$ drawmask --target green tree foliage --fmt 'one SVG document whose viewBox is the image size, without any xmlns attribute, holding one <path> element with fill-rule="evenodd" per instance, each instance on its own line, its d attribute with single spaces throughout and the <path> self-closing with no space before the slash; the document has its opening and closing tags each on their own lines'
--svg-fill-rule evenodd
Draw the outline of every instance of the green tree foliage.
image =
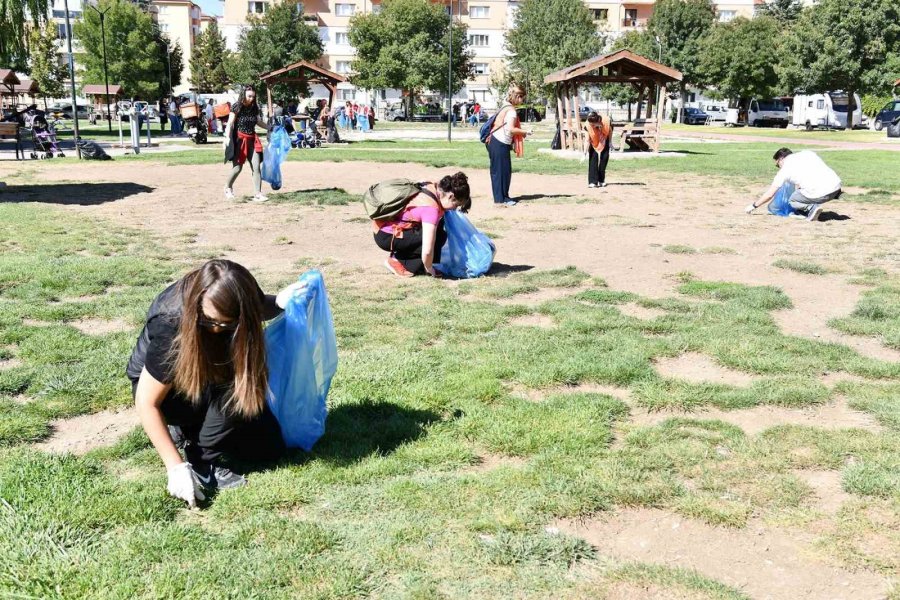
<svg viewBox="0 0 900 600">
<path fill-rule="evenodd" d="M 47 0 L 0 0 L 0 66 L 21 70 L 25 68 L 28 52 L 28 41 L 27 29 L 30 22 L 33 27 L 38 28 L 47 23 L 47 15 L 51 2 Z"/>
<path fill-rule="evenodd" d="M 648 31 L 652 37 L 659 37 L 662 47 L 662 63 L 679 70 L 683 76 L 680 86 L 683 107 L 686 100 L 688 86 L 702 86 L 704 82 L 699 59 L 701 42 L 711 29 L 716 21 L 716 12 L 711 0 L 658 0 L 648 24 Z"/>
<path fill-rule="evenodd" d="M 458 22 L 452 22 L 452 46 L 449 53 L 450 20 L 444 8 L 428 0 L 384 0 L 381 12 L 353 16 L 350 23 L 349 40 L 358 52 L 352 66 L 351 82 L 360 87 L 373 89 L 396 88 L 409 92 L 448 90 L 448 54 L 452 55 L 453 77 L 453 92 L 457 92 L 472 75 L 471 55 L 468 49 L 467 26 Z"/>
<path fill-rule="evenodd" d="M 323 46 L 316 28 L 304 21 L 302 5 L 298 0 L 287 0 L 271 6 L 264 15 L 249 17 L 250 27 L 241 33 L 238 43 L 238 51 L 233 60 L 225 64 L 231 81 L 243 84 L 252 84 L 258 88 L 263 87 L 259 75 L 277 69 L 300 60 L 314 61 L 322 56 Z M 309 91 L 299 84 L 281 84 L 274 87 L 273 92 L 276 98 L 284 99 L 299 92 Z"/>
<path fill-rule="evenodd" d="M 703 74 L 702 79 L 715 88 L 715 94 L 722 98 L 733 98 L 743 102 L 755 97 L 769 98 L 777 93 L 779 78 L 773 58 L 781 39 L 781 24 L 771 16 L 761 16 L 753 19 L 738 18 L 728 23 L 716 25 L 700 43 L 700 69 Z"/>
<path fill-rule="evenodd" d="M 812 94 L 841 89 L 850 93 L 851 103 L 855 92 L 881 93 L 889 91 L 889 70 L 900 66 L 896 58 L 900 50 L 900 5 L 894 0 L 821 0 L 816 4 L 804 10 L 786 37 L 781 54 L 780 73 L 783 84 L 789 91 L 802 90 Z M 847 127 L 852 128 L 852 119 L 848 119 Z"/>
<path fill-rule="evenodd" d="M 220 32 L 216 21 L 212 21 L 206 30 L 198 36 L 190 61 L 191 79 L 189 83 L 201 93 L 219 93 L 227 90 L 229 79 L 225 65 L 230 56 L 225 40 Z"/>
<path fill-rule="evenodd" d="M 544 89 L 548 95 L 550 91 L 544 84 L 544 77 L 551 73 L 601 53 L 604 45 L 604 37 L 598 32 L 591 13 L 581 0 L 522 0 L 515 16 L 513 28 L 507 33 L 506 45 L 510 54 L 510 69 L 513 76 L 533 89 Z"/>
<path fill-rule="evenodd" d="M 800 0 L 771 0 L 759 6 L 757 10 L 757 16 L 770 16 L 783 25 L 789 25 L 799 17 L 803 7 Z"/>
<path fill-rule="evenodd" d="M 105 10 L 105 25 L 108 72 L 110 85 L 121 84 L 128 96 L 150 100 L 160 93 L 160 82 L 164 81 L 166 68 L 165 51 L 161 46 L 150 16 L 128 0 L 99 0 L 99 10 Z M 85 10 L 81 21 L 74 25 L 74 35 L 81 43 L 84 53 L 77 59 L 82 66 L 80 79 L 87 84 L 104 83 L 104 67 L 100 17 L 94 10 Z M 175 74 L 173 62 L 173 79 Z"/>
<path fill-rule="evenodd" d="M 611 51 L 626 49 L 652 60 L 658 60 L 658 46 L 651 34 L 645 31 L 636 31 L 632 30 L 617 38 L 612 46 Z M 637 88 L 630 84 L 606 84 L 601 87 L 601 92 L 604 97 L 610 99 L 623 106 L 628 106 L 628 119 L 632 119 L 631 110 L 631 105 L 638 101 L 639 97 Z"/>
<path fill-rule="evenodd" d="M 179 42 L 172 44 L 167 36 L 162 36 L 162 41 L 160 58 L 164 67 L 170 67 L 171 73 L 171 87 L 174 88 L 181 85 L 184 67 L 184 54 Z M 164 92 L 168 92 L 168 68 L 167 72 L 160 82 L 160 90 Z M 169 44 L 168 53 L 167 58 L 165 44 Z M 168 65 L 165 64 L 168 59 Z"/>
<path fill-rule="evenodd" d="M 34 27 L 29 32 L 29 70 L 31 79 L 37 83 L 42 97 L 57 98 L 64 96 L 65 91 L 64 83 L 68 76 L 67 68 L 59 62 L 57 52 L 57 38 L 56 31 L 47 26 L 42 28 Z"/>
</svg>

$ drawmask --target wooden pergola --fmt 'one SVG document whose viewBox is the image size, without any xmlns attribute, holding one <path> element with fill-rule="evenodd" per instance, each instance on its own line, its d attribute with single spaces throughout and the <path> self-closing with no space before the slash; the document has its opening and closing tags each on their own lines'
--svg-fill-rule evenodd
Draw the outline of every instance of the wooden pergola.
<svg viewBox="0 0 900 600">
<path fill-rule="evenodd" d="M 15 108 L 17 101 L 16 86 L 22 84 L 12 69 L 0 69 L 0 84 L 4 89 L 0 89 L 0 95 L 11 98 L 10 103 L 12 108 Z"/>
<path fill-rule="evenodd" d="M 330 91 L 329 106 L 334 106 L 337 84 L 348 81 L 344 76 L 304 60 L 302 60 L 264 74 L 259 77 L 266 85 L 268 116 L 273 114 L 271 86 L 280 83 L 321 84 Z"/>
<path fill-rule="evenodd" d="M 123 92 L 122 86 L 117 84 L 110 84 L 108 87 L 109 95 L 107 96 L 107 88 L 105 84 L 85 84 L 82 90 L 83 96 L 91 96 L 96 109 L 101 113 L 105 113 L 103 106 L 118 102 L 122 98 Z"/>
<path fill-rule="evenodd" d="M 546 84 L 554 84 L 557 103 L 557 115 L 560 124 L 561 144 L 564 149 L 582 151 L 586 148 L 587 138 L 580 115 L 579 87 L 583 85 L 596 85 L 617 83 L 633 85 L 639 93 L 638 107 L 646 99 L 646 117 L 638 116 L 633 123 L 625 126 L 621 131 L 623 149 L 626 142 L 635 147 L 651 149 L 658 153 L 660 142 L 660 125 L 664 118 L 663 110 L 667 84 L 682 81 L 682 74 L 676 70 L 626 50 L 621 50 L 607 55 L 600 55 L 550 74 L 544 80 Z M 649 140 L 653 143 L 648 145 L 643 140 Z"/>
</svg>

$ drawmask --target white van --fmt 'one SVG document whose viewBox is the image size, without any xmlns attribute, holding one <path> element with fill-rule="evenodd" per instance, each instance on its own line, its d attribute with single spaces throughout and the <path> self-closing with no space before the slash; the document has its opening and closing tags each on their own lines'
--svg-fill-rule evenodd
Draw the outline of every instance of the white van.
<svg viewBox="0 0 900 600">
<path fill-rule="evenodd" d="M 799 95 L 794 97 L 792 125 L 810 130 L 817 128 L 824 128 L 845 129 L 847 124 L 849 97 L 847 93 L 842 91 L 834 91 L 821 94 Z M 861 102 L 858 94 L 854 94 L 856 108 L 853 113 L 853 126 L 860 126 L 862 122 Z"/>
<path fill-rule="evenodd" d="M 755 98 L 751 100 L 747 114 L 747 124 L 752 127 L 772 126 L 786 128 L 789 122 L 789 114 L 787 108 L 780 99 L 762 100 Z"/>
</svg>

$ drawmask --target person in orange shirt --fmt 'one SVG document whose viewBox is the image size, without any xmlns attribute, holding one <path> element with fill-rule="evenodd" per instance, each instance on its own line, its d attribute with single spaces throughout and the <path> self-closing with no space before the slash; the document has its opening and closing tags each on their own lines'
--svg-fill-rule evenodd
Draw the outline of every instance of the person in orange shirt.
<svg viewBox="0 0 900 600">
<path fill-rule="evenodd" d="M 606 187 L 605 177 L 607 165 L 609 160 L 612 129 L 610 117 L 602 117 L 596 112 L 591 112 L 584 126 L 588 135 L 588 172 L 589 188 Z"/>
</svg>

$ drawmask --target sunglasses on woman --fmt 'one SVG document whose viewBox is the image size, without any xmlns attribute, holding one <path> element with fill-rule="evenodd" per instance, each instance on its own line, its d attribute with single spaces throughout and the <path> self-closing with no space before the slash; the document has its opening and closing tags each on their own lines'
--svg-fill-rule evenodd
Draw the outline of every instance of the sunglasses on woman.
<svg viewBox="0 0 900 600">
<path fill-rule="evenodd" d="M 237 329 L 238 325 L 238 321 L 225 322 L 221 322 L 202 316 L 198 318 L 198 325 L 206 329 L 216 329 L 226 331 L 233 331 Z"/>
</svg>

